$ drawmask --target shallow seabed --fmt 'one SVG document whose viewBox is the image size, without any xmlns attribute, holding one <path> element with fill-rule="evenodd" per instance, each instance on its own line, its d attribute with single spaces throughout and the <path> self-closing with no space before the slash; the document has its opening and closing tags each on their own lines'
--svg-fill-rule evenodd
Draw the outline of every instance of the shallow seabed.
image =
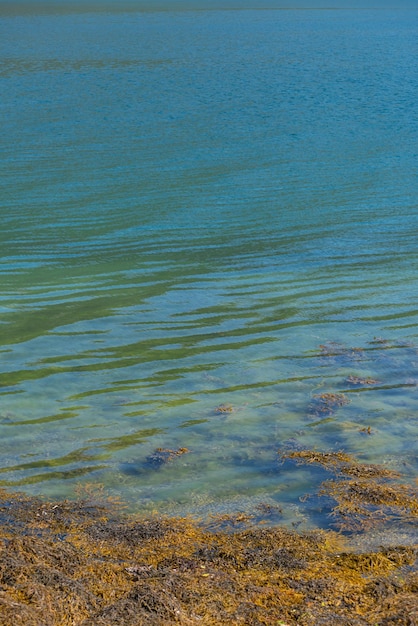
<svg viewBox="0 0 418 626">
<path fill-rule="evenodd" d="M 417 475 L 418 314 L 416 145 L 417 139 L 416 11 L 128 11 L 38 12 L 34 9 L 0 14 L 0 54 L 2 87 L 0 277 L 0 435 L 2 443 L 0 485 L 54 498 L 70 497 L 89 483 L 102 484 L 109 494 L 122 496 L 133 510 L 207 514 L 278 505 L 282 522 L 307 527 L 328 525 L 325 507 L 300 497 L 317 491 L 326 470 L 280 462 L 278 450 L 348 451 L 365 463 L 378 463 L 400 471 L 412 485 Z"/>
</svg>

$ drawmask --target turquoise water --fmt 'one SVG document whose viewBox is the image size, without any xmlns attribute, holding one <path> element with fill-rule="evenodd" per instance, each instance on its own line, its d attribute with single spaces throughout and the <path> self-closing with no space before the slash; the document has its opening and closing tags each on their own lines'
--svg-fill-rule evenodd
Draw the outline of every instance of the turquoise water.
<svg viewBox="0 0 418 626">
<path fill-rule="evenodd" d="M 414 480 L 417 470 L 418 321 L 417 238 L 417 21 L 417 11 L 297 11 L 249 10 L 211 11 L 59 10 L 38 11 L 34 9 L 0 13 L 1 106 L 0 355 L 0 485 L 55 497 L 73 496 L 80 485 L 101 484 L 109 494 L 122 496 L 133 509 L 203 512 L 248 507 L 260 501 L 280 505 L 284 520 L 310 522 L 309 507 L 298 500 L 322 478 L 308 469 L 279 465 L 277 450 L 302 447 L 353 452 L 363 461 L 389 464 Z M 321 413 L 316 396 L 323 393 L 344 393 L 345 404 Z M 159 448 L 190 450 L 161 465 L 151 462 Z"/>
</svg>

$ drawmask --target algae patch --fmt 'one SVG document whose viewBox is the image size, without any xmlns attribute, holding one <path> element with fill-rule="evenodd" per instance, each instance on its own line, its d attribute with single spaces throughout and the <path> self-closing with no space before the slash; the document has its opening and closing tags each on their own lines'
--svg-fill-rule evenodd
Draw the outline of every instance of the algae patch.
<svg viewBox="0 0 418 626">
<path fill-rule="evenodd" d="M 395 523 L 410 524 L 416 525 L 418 518 L 418 499 L 416 491 L 413 487 L 400 481 L 401 476 L 397 471 L 374 464 L 359 463 L 354 457 L 341 451 L 337 452 L 321 452 L 309 450 L 300 450 L 288 452 L 278 452 L 281 460 L 291 459 L 297 463 L 307 465 L 318 464 L 334 474 L 334 479 L 325 481 L 320 486 L 319 495 L 331 501 L 329 514 L 337 528 L 342 531 L 361 532 L 374 528 Z"/>
</svg>

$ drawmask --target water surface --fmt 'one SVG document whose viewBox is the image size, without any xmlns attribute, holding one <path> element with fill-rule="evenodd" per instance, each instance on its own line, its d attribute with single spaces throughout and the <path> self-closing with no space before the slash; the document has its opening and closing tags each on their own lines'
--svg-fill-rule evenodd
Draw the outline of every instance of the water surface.
<svg viewBox="0 0 418 626">
<path fill-rule="evenodd" d="M 127 11 L 4 12 L 0 19 L 1 90 L 0 381 L 1 485 L 56 497 L 72 496 L 79 485 L 100 484 L 138 509 L 208 511 L 247 507 L 260 500 L 281 504 L 284 520 L 312 523 L 312 512 L 298 499 L 324 477 L 305 469 L 278 464 L 277 449 L 304 448 L 350 451 L 364 461 L 385 464 L 416 476 L 418 354 L 417 275 L 417 13 L 413 11 Z M 157 448 L 177 450 L 183 446 L 190 452 L 157 467 L 150 461 Z M 321 414 L 316 396 L 325 393 L 344 394 L 347 402 Z"/>
</svg>

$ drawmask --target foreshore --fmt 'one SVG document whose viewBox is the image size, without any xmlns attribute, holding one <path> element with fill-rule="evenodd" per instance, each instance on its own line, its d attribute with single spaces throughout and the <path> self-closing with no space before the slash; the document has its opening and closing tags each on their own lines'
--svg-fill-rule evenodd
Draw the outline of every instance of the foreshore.
<svg viewBox="0 0 418 626">
<path fill-rule="evenodd" d="M 417 591 L 418 587 L 418 545 L 392 545 L 369 551 L 355 549 L 347 540 L 350 533 L 319 530 L 301 533 L 277 526 L 252 525 L 244 514 L 219 517 L 210 524 L 188 518 L 144 517 L 125 514 L 118 504 L 93 494 L 83 500 L 53 502 L 1 490 L 0 495 L 0 626 L 33 626 L 155 626 L 171 624 L 196 625 L 288 626 L 394 624 L 410 626 L 418 623 Z M 398 523 L 415 524 L 418 516 L 418 501 L 414 493 L 401 484 L 392 483 L 387 471 L 377 466 L 366 466 L 341 453 L 322 454 L 306 451 L 297 454 L 299 463 L 320 463 L 332 471 L 335 478 L 329 482 L 329 495 L 335 499 L 334 513 L 343 517 L 348 527 L 354 520 L 360 533 L 382 522 L 387 523 L 392 512 Z M 350 506 L 343 500 L 351 490 Z"/>
</svg>

